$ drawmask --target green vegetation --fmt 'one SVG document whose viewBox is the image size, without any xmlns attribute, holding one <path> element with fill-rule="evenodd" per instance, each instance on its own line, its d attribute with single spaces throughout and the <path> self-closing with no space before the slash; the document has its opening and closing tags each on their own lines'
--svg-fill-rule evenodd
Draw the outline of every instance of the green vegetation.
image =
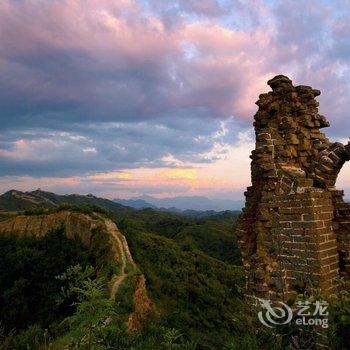
<svg viewBox="0 0 350 350">
<path fill-rule="evenodd" d="M 237 218 L 237 214 L 230 212 L 226 212 L 222 214 L 213 215 L 203 218 L 188 218 L 180 215 L 161 212 L 150 209 L 143 209 L 145 210 L 124 212 L 114 216 L 120 230 L 126 235 L 130 232 L 134 232 L 151 233 L 168 238 L 175 242 L 185 251 L 202 252 L 209 256 L 234 265 L 241 265 L 241 260 L 239 251 L 235 242 L 234 229 L 234 224 Z"/>
<path fill-rule="evenodd" d="M 0 317 L 4 335 L 8 334 L 13 330 L 20 331 L 36 324 L 46 328 L 58 322 L 75 310 L 68 302 L 57 306 L 57 300 L 62 284 L 54 277 L 64 272 L 70 266 L 79 263 L 85 266 L 91 259 L 89 252 L 79 240 L 68 240 L 62 228 L 49 233 L 44 237 L 40 238 L 30 237 L 19 238 L 14 235 L 8 236 L 0 235 Z"/>
<path fill-rule="evenodd" d="M 3 221 L 11 218 L 14 216 L 10 213 L 6 212 L 0 212 L 0 221 Z"/>
<path fill-rule="evenodd" d="M 339 293 L 331 295 L 330 300 L 330 321 L 329 338 L 331 343 L 335 345 L 333 346 L 338 349 L 350 349 L 350 281 L 342 278 L 339 281 L 340 289 Z"/>
<path fill-rule="evenodd" d="M 129 315 L 134 311 L 134 295 L 137 279 L 140 273 L 141 272 L 130 265 L 128 275 L 120 286 L 116 295 L 116 306 L 120 315 L 125 321 Z"/>
<path fill-rule="evenodd" d="M 92 216 L 96 216 L 96 213 L 101 214 L 108 217 L 108 211 L 102 207 L 98 205 L 93 205 L 87 204 L 79 206 L 77 205 L 64 203 L 59 205 L 56 207 L 44 208 L 46 207 L 37 207 L 29 208 L 19 213 L 25 215 L 44 215 L 56 213 L 63 211 L 73 211 Z"/>
<path fill-rule="evenodd" d="M 229 212 L 197 218 L 145 209 L 140 211 L 128 210 L 115 215 L 89 206 L 77 209 L 85 214 L 112 217 L 126 237 L 137 268 L 129 263 L 125 269 L 127 275 L 119 287 L 114 301 L 109 299 L 108 282 L 113 275 L 120 273 L 121 266 L 113 262 L 110 239 L 105 230 L 100 227 L 93 230 L 90 250 L 84 248 L 79 240 L 68 240 L 62 230 L 52 231 L 44 238 L 8 236 L 0 236 L 0 319 L 0 350 L 45 349 L 59 350 L 70 349 L 167 350 L 171 349 L 192 350 L 240 350 L 273 350 L 292 349 L 291 344 L 297 344 L 299 348 L 314 349 L 315 329 L 282 326 L 272 330 L 260 324 L 257 318 L 257 308 L 247 304 L 243 297 L 244 277 L 239 253 L 235 243 L 234 232 L 235 214 Z M 349 349 L 348 338 L 350 326 L 349 286 L 344 282 L 344 292 L 333 296 L 330 308 L 330 327 L 327 333 L 334 349 Z M 142 329 L 136 332 L 127 331 L 126 321 L 134 309 L 134 295 L 137 278 L 141 272 L 145 275 L 149 295 L 157 307 L 153 317 L 147 320 Z M 75 206 L 64 206 L 62 210 L 76 210 Z M 60 206 L 49 212 L 60 210 Z"/>
<path fill-rule="evenodd" d="M 147 280 L 152 300 L 156 301 L 162 315 L 164 324 L 168 327 L 178 329 L 190 339 L 207 346 L 211 344 L 213 347 L 229 337 L 230 333 L 234 331 L 235 325 L 233 321 L 235 314 L 241 312 L 243 307 L 241 291 L 243 283 L 242 269 L 224 263 L 199 252 L 193 252 L 183 251 L 179 245 L 170 239 L 153 234 L 129 232 L 128 239 L 133 256 L 142 268 Z"/>
<path fill-rule="evenodd" d="M 70 195 L 60 195 L 38 189 L 38 190 L 30 192 L 24 192 L 12 190 L 0 195 L 0 210 L 19 211 L 37 209 L 41 211 L 45 209 L 51 209 L 63 205 L 69 205 L 77 207 L 84 206 L 97 206 L 114 213 L 118 213 L 132 209 L 103 198 L 99 198 L 92 195 L 78 195 L 74 194 Z"/>
<path fill-rule="evenodd" d="M 111 320 L 115 314 L 114 301 L 109 299 L 105 289 L 106 282 L 103 278 L 95 279 L 89 278 L 78 279 L 71 283 L 68 289 L 68 294 L 74 293 L 77 296 L 76 311 L 73 315 L 69 316 L 64 320 L 63 325 L 68 325 L 68 333 L 58 341 L 60 349 L 67 345 L 74 348 L 80 348 L 93 349 L 99 343 L 100 333 L 103 329 Z M 66 278 L 66 273 L 59 277 L 62 281 Z M 56 343 L 55 347 L 59 346 Z M 68 270 L 68 276 L 70 271 Z"/>
<path fill-rule="evenodd" d="M 38 349 L 48 342 L 68 336 L 74 339 L 74 344 L 80 344 L 80 337 L 87 329 L 91 342 L 95 337 L 94 329 L 92 333 L 92 323 L 83 323 L 88 321 L 87 313 L 106 312 L 108 304 L 115 305 L 109 301 L 106 279 L 116 272 L 119 267 L 111 261 L 111 247 L 108 234 L 100 227 L 93 230 L 90 250 L 86 248 L 79 239 L 67 239 L 63 228 L 52 231 L 40 239 L 34 236 L 0 235 L 0 349 Z M 90 317 L 94 320 L 97 314 Z M 97 274 L 100 278 L 96 279 Z"/>
<path fill-rule="evenodd" d="M 160 317 L 156 324 L 158 328 L 172 329 L 181 334 L 183 339 L 196 349 L 239 348 L 243 350 L 245 345 L 254 343 L 260 349 L 274 349 L 274 338 L 258 324 L 253 308 L 247 306 L 243 299 L 244 277 L 239 253 L 235 244 L 234 231 L 235 214 L 228 212 L 203 218 L 188 218 L 178 215 L 146 209 L 139 211 L 120 214 L 117 218 L 117 225 L 126 236 L 134 259 L 146 277 L 147 285 L 151 298 L 156 304 Z"/>
<path fill-rule="evenodd" d="M 244 307 L 241 292 L 243 281 L 242 269 L 232 264 L 240 261 L 238 251 L 234 246 L 233 224 L 234 218 L 229 212 L 223 217 L 185 218 L 177 215 L 147 210 L 138 212 L 131 210 L 118 215 L 118 224 L 127 238 L 134 257 L 143 273 L 145 273 L 151 298 L 156 304 L 161 317 L 149 322 L 144 330 L 136 334 L 127 334 L 124 322 L 133 310 L 133 296 L 137 276 L 140 272 L 131 266 L 126 266 L 127 276 L 118 290 L 113 310 L 110 314 L 117 320 L 118 330 L 114 330 L 114 338 L 110 339 L 111 326 L 105 326 L 103 331 L 97 331 L 99 322 L 94 322 L 94 331 L 91 335 L 91 343 L 95 342 L 122 345 L 127 349 L 132 347 L 146 349 L 156 349 L 171 348 L 172 344 L 181 345 L 182 348 L 196 348 L 195 343 L 212 348 L 229 338 L 236 328 L 233 320 L 236 313 Z M 83 293 L 82 280 L 90 281 L 88 294 L 97 288 L 104 289 L 98 298 L 105 298 L 101 305 L 107 300 L 105 282 L 97 282 L 91 276 L 87 276 L 84 269 L 69 267 L 80 263 L 85 267 L 89 261 L 100 275 L 108 279 L 121 268 L 111 261 L 110 243 L 108 236 L 102 229 L 94 229 L 92 236 L 91 253 L 86 255 L 84 261 L 65 259 L 64 263 L 53 262 L 54 265 L 60 265 L 60 269 L 49 275 L 42 272 L 42 278 L 49 279 L 60 287 L 59 296 L 56 289 L 50 293 L 58 308 L 71 307 L 63 314 L 52 314 L 53 320 L 47 319 L 46 323 L 37 318 L 19 327 L 15 319 L 12 327 L 16 327 L 16 334 L 23 328 L 24 332 L 7 337 L 7 344 L 11 338 L 13 349 L 16 342 L 26 341 L 28 334 L 36 329 L 35 342 L 45 342 L 45 328 L 50 327 L 48 338 L 57 337 L 57 344 L 82 344 L 82 333 L 89 333 L 86 329 L 87 325 L 81 324 L 82 311 L 88 309 L 88 305 L 93 299 L 87 297 L 79 310 L 79 294 Z M 76 208 L 64 206 L 44 210 L 36 209 L 27 213 L 32 215 Z M 64 292 L 66 284 L 71 285 L 75 281 L 80 287 L 75 286 L 70 293 Z M 78 210 L 89 215 L 97 208 L 83 207 Z M 27 246 L 29 238 L 10 238 L 18 240 L 22 246 Z M 30 238 L 39 242 L 49 239 L 53 233 L 40 240 Z M 39 294 L 35 303 L 39 303 L 43 296 Z M 56 252 L 50 251 L 49 256 L 57 256 Z M 72 308 L 73 299 L 78 303 Z M 62 249 L 56 244 L 57 251 Z M 61 278 L 53 278 L 59 274 Z M 63 324 L 59 323 L 66 317 Z M 48 264 L 43 259 L 42 264 Z"/>
<path fill-rule="evenodd" d="M 97 271 L 108 280 L 115 274 L 119 271 L 120 267 L 113 259 L 113 254 L 111 250 L 112 246 L 108 235 L 105 230 L 100 227 L 92 230 L 92 234 L 91 245 L 90 249 L 94 258 L 94 266 Z"/>
</svg>

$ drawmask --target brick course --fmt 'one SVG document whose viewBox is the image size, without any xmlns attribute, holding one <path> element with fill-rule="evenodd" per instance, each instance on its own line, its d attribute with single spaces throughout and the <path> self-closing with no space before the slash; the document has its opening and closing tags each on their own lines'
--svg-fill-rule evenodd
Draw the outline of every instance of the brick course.
<svg viewBox="0 0 350 350">
<path fill-rule="evenodd" d="M 340 276 L 350 277 L 350 205 L 343 202 L 343 192 L 335 189 L 335 183 L 339 172 L 345 162 L 350 159 L 350 144 L 333 143 L 318 129 L 330 126 L 326 118 L 318 113 L 318 103 L 315 99 L 321 92 L 308 86 L 294 86 L 289 78 L 279 75 L 268 81 L 272 91 L 261 95 L 256 103 L 259 107 L 254 119 L 256 146 L 251 155 L 251 168 L 252 184 L 245 193 L 246 204 L 238 221 L 237 232 L 238 243 L 242 253 L 247 283 L 247 293 L 258 297 L 271 298 L 285 298 L 291 291 L 329 293 L 337 287 L 336 278 Z"/>
</svg>

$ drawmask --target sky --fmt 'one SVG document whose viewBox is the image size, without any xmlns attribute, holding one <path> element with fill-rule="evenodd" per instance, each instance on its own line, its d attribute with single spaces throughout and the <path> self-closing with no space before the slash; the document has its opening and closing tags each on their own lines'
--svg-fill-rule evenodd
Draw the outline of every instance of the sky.
<svg viewBox="0 0 350 350">
<path fill-rule="evenodd" d="M 320 111 L 331 122 L 331 127 L 324 130 L 333 141 L 347 142 L 350 135 L 350 1 L 294 0 L 95 0 L 0 0 L 0 193 L 15 188 L 21 190 L 41 189 L 61 193 L 89 193 L 108 198 L 128 198 L 145 194 L 162 197 L 203 195 L 211 198 L 242 199 L 244 190 L 250 183 L 250 153 L 254 146 L 253 117 L 257 109 L 255 103 L 259 94 L 268 91 L 267 80 L 278 74 L 286 74 L 297 84 L 309 85 L 321 90 Z M 341 171 L 338 183 L 339 188 L 350 189 L 350 164 Z"/>
</svg>

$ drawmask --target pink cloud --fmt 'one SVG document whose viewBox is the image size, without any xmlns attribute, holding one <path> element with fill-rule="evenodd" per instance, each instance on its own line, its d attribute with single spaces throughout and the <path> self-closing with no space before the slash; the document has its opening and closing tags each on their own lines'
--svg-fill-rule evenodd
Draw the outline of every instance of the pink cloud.
<svg viewBox="0 0 350 350">
<path fill-rule="evenodd" d="M 62 179 L 62 184 L 68 186 L 74 186 L 78 184 L 79 184 L 79 180 L 75 178 L 69 177 L 71 178 L 66 178 Z"/>
<path fill-rule="evenodd" d="M 226 28 L 220 24 L 206 21 L 189 24 L 180 22 L 175 26 L 167 28 L 161 19 L 155 16 L 145 16 L 136 1 L 54 1 L 35 1 L 17 2 L 5 1 L 0 12 L 0 39 L 5 57 L 28 57 L 42 53 L 39 59 L 54 60 L 56 51 L 74 54 L 87 55 L 88 61 L 81 60 L 79 76 L 84 77 L 84 69 L 120 71 L 134 69 L 134 74 L 144 75 L 144 79 L 154 79 L 153 73 L 159 75 L 159 83 L 165 85 L 162 89 L 165 95 L 161 104 L 153 108 L 141 95 L 136 96 L 144 111 L 157 112 L 154 108 L 186 108 L 202 106 L 211 109 L 214 116 L 226 116 L 233 115 L 246 118 L 254 112 L 253 102 L 261 88 L 261 77 L 265 77 L 270 71 L 265 64 L 272 52 L 270 37 L 259 28 L 250 32 L 245 32 Z M 45 101 L 53 100 L 60 103 L 76 101 L 82 103 L 87 98 L 108 105 L 103 98 L 112 92 L 108 80 L 94 82 L 94 86 L 89 86 L 89 82 L 82 82 L 81 89 L 69 82 L 60 81 L 67 73 L 60 70 L 58 65 L 46 72 L 39 66 L 34 71 L 29 69 L 23 64 L 13 67 L 18 75 L 26 75 L 25 82 L 31 82 L 30 87 L 23 85 L 19 87 L 13 86 L 14 90 L 27 91 L 31 99 Z M 192 43 L 199 52 L 198 56 L 188 60 L 184 59 L 181 43 Z M 211 6 L 209 1 L 205 6 Z"/>
<path fill-rule="evenodd" d="M 239 118 L 251 118 L 256 108 L 254 104 L 259 94 L 267 89 L 266 80 L 274 74 L 268 62 L 273 60 L 272 42 L 268 34 L 258 29 L 251 32 L 244 32 L 226 28 L 209 22 L 199 22 L 184 27 L 181 33 L 182 39 L 194 45 L 198 52 L 192 60 L 182 65 L 183 74 L 189 87 L 181 97 L 185 100 L 190 99 L 189 104 L 205 102 L 214 111 L 219 111 L 221 115 L 227 116 L 234 115 Z"/>
<path fill-rule="evenodd" d="M 254 103 L 259 93 L 266 89 L 265 81 L 274 74 L 286 72 L 297 79 L 302 78 L 315 82 L 328 78 L 337 81 L 333 73 L 334 69 L 316 67 L 312 70 L 313 62 L 319 61 L 315 49 L 318 41 L 304 35 L 306 26 L 310 25 L 310 32 L 317 33 L 323 22 L 330 25 L 335 35 L 345 36 L 349 28 L 342 19 L 330 21 L 320 7 L 307 4 L 307 15 L 318 20 L 310 23 L 300 19 L 300 26 L 295 23 L 304 13 L 304 6 L 296 6 L 288 0 L 275 9 L 276 18 L 273 22 L 271 7 L 258 0 L 250 2 L 246 5 L 234 6 L 237 10 L 258 13 L 266 20 L 247 30 L 239 30 L 223 25 L 217 18 L 187 22 L 176 17 L 175 25 L 167 26 L 163 18 L 155 14 L 145 14 L 139 2 L 135 0 L 112 1 L 108 0 L 66 0 L 36 1 L 30 0 L 18 2 L 6 0 L 0 4 L 0 40 L 2 45 L 0 69 L 6 76 L 8 85 L 17 93 L 27 94 L 29 102 L 47 104 L 50 100 L 62 105 L 76 102 L 81 106 L 93 101 L 97 116 L 105 107 L 115 114 L 113 100 L 119 103 L 118 97 L 134 93 L 135 104 L 140 108 L 132 114 L 156 115 L 178 108 L 204 107 L 210 110 L 213 116 L 222 117 L 233 115 L 238 118 L 250 119 L 255 110 Z M 180 6 L 204 13 L 216 12 L 220 7 L 216 1 L 206 0 L 198 4 L 192 1 Z M 132 83 L 135 79 L 137 84 L 152 85 L 161 102 L 150 101 L 150 97 L 144 88 L 135 93 Z M 186 58 L 182 45 L 187 43 L 193 45 L 195 52 L 194 57 Z M 60 62 L 53 66 L 58 53 L 70 71 L 60 70 Z M 282 19 L 292 9 L 297 12 L 290 17 Z M 78 68 L 76 83 L 70 76 Z M 86 79 L 91 71 L 96 75 L 97 79 Z M 36 67 L 34 62 L 36 57 L 44 62 Z M 112 77 L 116 71 L 121 77 L 121 82 Z M 11 79 L 7 72 L 15 74 L 20 79 Z M 44 67 L 51 62 L 46 72 Z M 325 86 L 326 82 L 321 81 L 321 87 Z M 344 86 L 347 96 L 350 91 Z M 343 106 L 337 115 L 345 110 Z"/>
<path fill-rule="evenodd" d="M 130 59 L 148 58 L 148 56 L 157 54 L 161 56 L 173 47 L 173 42 L 169 41 L 169 37 L 164 31 L 163 23 L 155 17 L 146 18 L 142 16 L 141 10 L 135 1 L 81 1 L 62 1 L 58 0 L 46 1 L 25 1 L 17 4 L 8 0 L 3 3 L 0 13 L 1 25 L 0 39 L 8 54 L 27 54 L 51 48 L 80 51 L 98 57 L 106 58 L 106 54 L 116 56 L 123 54 Z"/>
</svg>

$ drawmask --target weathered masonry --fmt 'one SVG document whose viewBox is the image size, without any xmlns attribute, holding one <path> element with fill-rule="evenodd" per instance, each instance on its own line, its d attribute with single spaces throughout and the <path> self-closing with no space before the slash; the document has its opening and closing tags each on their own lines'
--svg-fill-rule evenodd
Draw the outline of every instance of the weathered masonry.
<svg viewBox="0 0 350 350">
<path fill-rule="evenodd" d="M 273 91 L 260 95 L 256 104 L 260 107 L 255 116 L 256 149 L 252 151 L 251 174 L 252 184 L 245 193 L 246 203 L 238 223 L 237 235 L 246 275 L 248 294 L 257 297 L 279 299 L 287 297 L 290 292 L 318 291 L 327 294 L 334 290 L 339 276 L 350 277 L 350 204 L 343 202 L 343 191 L 336 190 L 334 186 L 339 172 L 345 162 L 350 159 L 350 144 L 331 143 L 319 129 L 330 126 L 326 118 L 318 113 L 318 103 L 315 99 L 321 92 L 308 86 L 293 86 L 291 80 L 285 76 L 279 75 L 267 82 Z"/>
</svg>

